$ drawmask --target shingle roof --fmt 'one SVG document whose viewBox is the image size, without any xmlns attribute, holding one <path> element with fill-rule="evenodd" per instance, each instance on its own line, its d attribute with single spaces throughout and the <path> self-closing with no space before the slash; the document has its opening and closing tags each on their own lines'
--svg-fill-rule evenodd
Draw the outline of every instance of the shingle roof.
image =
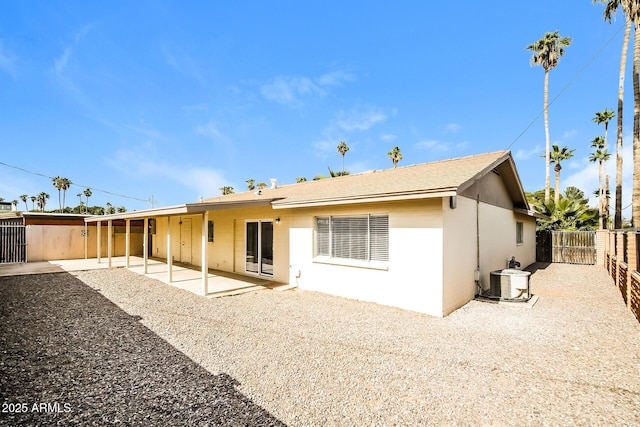
<svg viewBox="0 0 640 427">
<path fill-rule="evenodd" d="M 470 185 L 485 174 L 497 168 L 501 170 L 506 185 L 516 205 L 527 206 L 521 184 L 517 174 L 513 160 L 509 151 L 499 151 L 488 153 L 389 169 L 372 171 L 321 180 L 281 186 L 275 189 L 267 188 L 260 191 L 260 196 L 253 191 L 209 198 L 204 203 L 229 203 L 271 198 L 273 207 L 294 207 L 304 205 L 319 205 L 332 203 L 406 196 L 421 197 L 435 196 L 440 193 L 455 192 Z"/>
</svg>

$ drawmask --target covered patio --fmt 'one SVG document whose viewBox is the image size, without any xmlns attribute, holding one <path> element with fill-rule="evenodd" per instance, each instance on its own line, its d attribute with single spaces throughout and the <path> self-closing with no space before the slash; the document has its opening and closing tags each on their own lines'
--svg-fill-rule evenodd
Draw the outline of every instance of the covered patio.
<svg viewBox="0 0 640 427">
<path fill-rule="evenodd" d="M 57 267 L 68 272 L 121 267 L 127 268 L 133 272 L 158 280 L 175 287 L 209 297 L 217 297 L 233 295 L 263 289 L 285 290 L 290 288 L 288 285 L 274 282 L 270 280 L 252 277 L 210 269 L 207 273 L 207 280 L 208 286 L 206 295 L 202 291 L 202 271 L 187 265 L 173 263 L 171 267 L 172 271 L 170 281 L 168 271 L 169 267 L 166 262 L 156 259 L 146 259 L 146 269 L 143 257 L 131 256 L 128 261 L 126 256 L 113 257 L 109 260 L 92 258 L 88 259 L 62 260 L 56 260 L 47 262 L 53 267 Z M 37 271 L 42 272 L 42 266 Z"/>
<path fill-rule="evenodd" d="M 83 269 L 117 267 L 125 267 L 137 273 L 157 279 L 176 287 L 184 289 L 203 296 L 222 296 L 264 288 L 282 289 L 290 287 L 267 278 L 234 273 L 209 268 L 209 247 L 213 239 L 212 235 L 213 225 L 209 217 L 210 211 L 226 209 L 268 206 L 273 199 L 266 198 L 257 200 L 237 202 L 200 202 L 168 207 L 85 218 L 85 235 L 89 235 L 87 225 L 96 225 L 97 258 L 92 259 L 88 258 L 87 238 L 85 241 L 85 260 L 53 261 L 64 269 L 70 268 Z M 193 227 L 194 241 L 201 240 L 193 246 L 197 255 L 185 262 L 181 262 L 180 253 L 176 253 L 172 239 L 179 241 L 179 236 L 172 235 L 171 224 L 180 224 L 188 220 L 191 233 L 191 223 L 202 225 Z M 166 250 L 166 254 L 151 254 L 151 234 L 155 234 L 156 223 L 160 220 L 166 221 L 163 246 Z M 114 247 L 116 228 L 120 228 L 120 236 L 124 235 L 124 256 L 122 256 L 122 239 L 119 254 Z M 132 229 L 134 221 L 142 224 L 137 239 Z M 83 264 L 82 268 L 73 267 L 78 263 Z M 107 247 L 105 257 L 104 243 Z M 100 236 L 106 232 L 106 236 Z"/>
</svg>

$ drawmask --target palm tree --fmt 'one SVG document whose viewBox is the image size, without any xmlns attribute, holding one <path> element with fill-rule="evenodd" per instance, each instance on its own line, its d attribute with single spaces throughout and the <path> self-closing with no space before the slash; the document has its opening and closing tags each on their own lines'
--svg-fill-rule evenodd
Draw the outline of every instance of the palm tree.
<svg viewBox="0 0 640 427">
<path fill-rule="evenodd" d="M 17 210 L 17 206 L 19 202 L 19 201 L 14 199 L 11 203 L 13 204 L 15 210 Z"/>
<path fill-rule="evenodd" d="M 227 195 L 235 193 L 233 187 L 229 186 L 224 186 L 219 189 L 221 191 L 222 195 Z M 265 185 L 266 187 L 266 184 Z"/>
<path fill-rule="evenodd" d="M 45 192 L 42 192 L 38 194 L 36 198 L 39 209 L 40 207 L 41 212 L 44 212 L 44 209 L 46 205 L 46 201 L 50 198 L 50 195 Z"/>
<path fill-rule="evenodd" d="M 255 188 L 255 180 L 253 179 L 248 179 L 246 181 L 248 188 L 249 191 L 253 191 Z"/>
<path fill-rule="evenodd" d="M 62 195 L 62 211 L 63 213 L 65 208 L 66 202 L 66 192 L 70 187 L 72 183 L 70 179 L 66 178 L 62 177 L 64 178 L 61 178 L 61 187 L 63 192 Z"/>
<path fill-rule="evenodd" d="M 603 164 L 610 159 L 611 155 L 604 147 L 603 141 L 602 137 L 597 137 L 594 141 L 593 147 L 597 149 L 589 156 L 589 161 L 594 162 L 598 162 L 599 166 L 599 210 L 601 219 L 600 224 L 601 229 L 605 229 L 607 224 L 607 215 L 604 202 L 605 192 L 603 181 Z M 598 138 L 600 138 L 600 141 L 596 142 Z"/>
<path fill-rule="evenodd" d="M 546 171 L 545 184 L 545 201 L 549 201 L 550 183 L 550 144 L 548 114 L 548 91 L 549 71 L 557 66 L 560 58 L 565 54 L 564 48 L 570 46 L 572 39 L 569 37 L 561 37 L 558 31 L 551 33 L 547 32 L 541 39 L 526 47 L 526 49 L 532 51 L 531 65 L 541 65 L 544 70 L 544 118 L 546 142 L 545 151 L 545 167 Z"/>
<path fill-rule="evenodd" d="M 86 188 L 83 192 L 83 193 L 86 198 L 86 210 L 88 213 L 89 205 L 89 197 L 93 196 L 92 195 L 92 192 L 90 188 Z"/>
<path fill-rule="evenodd" d="M 20 200 L 22 200 L 25 204 L 25 210 L 28 211 L 28 207 L 27 202 L 28 196 L 27 194 L 23 194 L 19 196 Z"/>
<path fill-rule="evenodd" d="M 350 151 L 349 150 L 349 148 L 347 145 L 344 141 L 341 141 L 337 147 L 337 151 L 341 154 L 342 158 L 342 171 L 344 175 L 344 159 L 346 152 Z"/>
<path fill-rule="evenodd" d="M 110 202 L 106 202 L 106 205 L 107 209 L 105 210 L 105 214 L 110 214 L 115 213 L 115 211 L 112 204 Z"/>
<path fill-rule="evenodd" d="M 307 178 L 305 177 L 297 177 L 296 179 L 296 183 L 306 182 L 307 180 Z"/>
<path fill-rule="evenodd" d="M 629 41 L 631 30 L 631 23 L 632 9 L 637 10 L 637 1 L 625 0 L 593 0 L 594 3 L 599 2 L 605 4 L 605 9 L 603 15 L 605 21 L 611 23 L 618 8 L 622 9 L 625 16 L 625 30 L 623 40 L 619 72 L 618 101 L 617 126 L 616 163 L 616 199 L 615 204 L 614 227 L 616 229 L 622 228 L 622 179 L 623 159 L 622 155 L 623 139 L 623 113 L 624 81 Z"/>
<path fill-rule="evenodd" d="M 60 212 L 62 212 L 62 202 L 61 191 L 63 187 L 63 183 L 62 179 L 64 178 L 57 176 L 51 179 L 54 187 L 58 190 Z"/>
<path fill-rule="evenodd" d="M 392 160 L 394 166 L 394 170 L 396 168 L 399 161 L 402 160 L 402 155 L 398 146 L 396 146 L 388 153 L 388 157 Z"/>
<path fill-rule="evenodd" d="M 561 162 L 569 159 L 574 156 L 575 149 L 569 150 L 566 146 L 560 149 L 558 145 L 553 145 L 551 153 L 549 154 L 551 163 L 555 163 L 554 172 L 555 170 L 555 179 L 554 202 L 557 204 L 559 200 L 560 192 L 560 180 Z"/>
<path fill-rule="evenodd" d="M 30 199 L 32 202 L 32 210 L 35 210 L 35 203 L 37 199 L 37 197 L 35 196 L 31 196 Z"/>
</svg>

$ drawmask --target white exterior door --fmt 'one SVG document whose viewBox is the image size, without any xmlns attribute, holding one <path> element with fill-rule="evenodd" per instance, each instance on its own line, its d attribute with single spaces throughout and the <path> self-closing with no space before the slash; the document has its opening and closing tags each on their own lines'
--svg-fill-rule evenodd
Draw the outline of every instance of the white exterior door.
<svg viewBox="0 0 640 427">
<path fill-rule="evenodd" d="M 180 233 L 181 239 L 180 258 L 181 262 L 189 264 L 193 263 L 192 262 L 192 218 L 181 219 Z"/>
</svg>

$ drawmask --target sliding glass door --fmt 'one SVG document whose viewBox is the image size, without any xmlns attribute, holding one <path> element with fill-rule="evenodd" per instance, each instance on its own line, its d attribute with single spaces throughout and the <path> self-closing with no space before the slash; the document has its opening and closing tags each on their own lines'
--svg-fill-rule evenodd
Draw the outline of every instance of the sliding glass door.
<svg viewBox="0 0 640 427">
<path fill-rule="evenodd" d="M 269 221 L 248 221 L 246 224 L 246 263 L 245 267 L 246 271 L 252 273 L 273 276 L 273 222 Z"/>
</svg>

